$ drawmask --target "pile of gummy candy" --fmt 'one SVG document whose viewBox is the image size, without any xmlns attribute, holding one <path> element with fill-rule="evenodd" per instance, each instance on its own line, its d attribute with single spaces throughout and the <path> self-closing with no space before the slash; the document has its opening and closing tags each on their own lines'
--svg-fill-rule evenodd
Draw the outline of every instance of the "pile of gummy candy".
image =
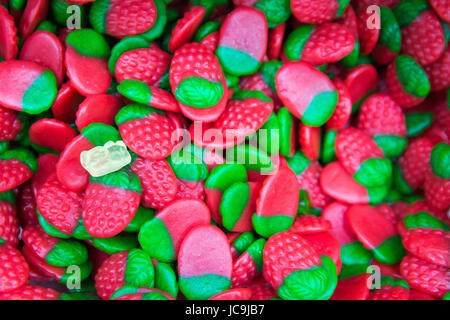
<svg viewBox="0 0 450 320">
<path fill-rule="evenodd" d="M 450 1 L 441 0 L 4 0 L 0 2 L 0 300 L 18 299 L 225 300 L 450 300 L 450 48 Z"/>
</svg>

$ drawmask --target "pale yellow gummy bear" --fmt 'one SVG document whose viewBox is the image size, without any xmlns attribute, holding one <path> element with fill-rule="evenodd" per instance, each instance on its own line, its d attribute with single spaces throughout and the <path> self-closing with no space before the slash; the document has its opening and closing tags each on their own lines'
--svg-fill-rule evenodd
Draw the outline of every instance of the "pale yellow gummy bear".
<svg viewBox="0 0 450 320">
<path fill-rule="evenodd" d="M 80 157 L 81 165 L 94 177 L 99 177 L 119 170 L 131 162 L 131 156 L 128 151 L 126 146 L 123 141 L 120 140 L 116 142 L 109 141 L 103 146 L 98 146 L 86 151 L 81 152 Z"/>
</svg>

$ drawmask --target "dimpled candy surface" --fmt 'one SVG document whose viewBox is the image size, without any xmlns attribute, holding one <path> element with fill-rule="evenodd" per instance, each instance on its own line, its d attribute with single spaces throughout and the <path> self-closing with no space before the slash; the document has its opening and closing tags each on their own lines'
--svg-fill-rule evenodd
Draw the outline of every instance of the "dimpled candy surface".
<svg viewBox="0 0 450 320">
<path fill-rule="evenodd" d="M 450 3 L 446 0 L 9 0 L 0 0 L 0 300 L 450 300 L 450 52 L 449 39 Z M 255 316 L 249 303 L 245 317 Z M 368 280 L 380 280 L 379 286 L 371 287 Z M 166 318 L 177 308 L 165 307 Z M 21 314 L 20 307 L 13 305 L 15 317 Z M 201 315 L 192 310 L 185 318 Z M 146 316 L 156 311 L 151 305 Z M 370 265 L 380 274 L 372 275 Z M 305 310 L 297 309 L 297 319 Z M 281 308 L 278 317 L 285 317 Z"/>
</svg>

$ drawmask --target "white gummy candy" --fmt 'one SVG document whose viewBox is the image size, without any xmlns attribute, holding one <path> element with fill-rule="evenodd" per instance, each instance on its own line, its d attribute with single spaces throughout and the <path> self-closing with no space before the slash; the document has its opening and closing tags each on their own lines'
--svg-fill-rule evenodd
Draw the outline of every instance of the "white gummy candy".
<svg viewBox="0 0 450 320">
<path fill-rule="evenodd" d="M 119 170 L 131 162 L 131 156 L 128 151 L 126 146 L 123 141 L 120 140 L 116 142 L 109 141 L 103 146 L 97 146 L 87 151 L 81 152 L 80 159 L 81 165 L 94 177 L 99 177 Z"/>
</svg>

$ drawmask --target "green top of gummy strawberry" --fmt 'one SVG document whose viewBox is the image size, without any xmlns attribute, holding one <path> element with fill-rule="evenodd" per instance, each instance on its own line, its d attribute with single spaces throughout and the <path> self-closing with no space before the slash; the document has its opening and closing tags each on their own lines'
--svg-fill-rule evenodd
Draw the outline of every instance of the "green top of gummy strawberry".
<svg viewBox="0 0 450 320">
<path fill-rule="evenodd" d="M 438 176 L 445 179 L 450 179 L 450 145 L 444 142 L 438 144 L 432 149 L 430 162 L 434 173 Z"/>
<path fill-rule="evenodd" d="M 391 10 L 387 7 L 383 6 L 380 9 L 381 28 L 379 38 L 379 43 L 387 48 L 393 52 L 399 52 L 401 45 L 401 34 L 399 25 L 395 16 Z"/>
<path fill-rule="evenodd" d="M 12 149 L 5 152 L 0 155 L 0 160 L 7 160 L 16 159 L 27 165 L 29 168 L 33 173 L 37 171 L 38 165 L 35 155 L 29 150 L 24 148 L 15 148 L 17 149 Z"/>
<path fill-rule="evenodd" d="M 123 123 L 137 119 L 141 119 L 146 117 L 151 114 L 156 113 L 161 115 L 165 115 L 164 111 L 148 106 L 141 104 L 135 103 L 137 104 L 131 104 L 126 106 L 122 108 L 116 116 L 115 121 L 118 126 Z"/>
<path fill-rule="evenodd" d="M 430 83 L 428 77 L 426 73 L 420 65 L 411 57 L 407 55 L 399 55 L 395 60 L 395 67 L 397 74 L 399 80 L 404 90 L 408 93 L 414 96 L 419 98 L 426 97 L 430 91 Z"/>
<path fill-rule="evenodd" d="M 140 179 L 136 174 L 127 172 L 123 170 L 118 171 L 103 176 L 97 177 L 91 177 L 90 180 L 91 183 L 95 183 L 102 184 L 107 186 L 120 188 L 131 191 L 134 191 L 141 194 L 142 189 Z"/>
<path fill-rule="evenodd" d="M 76 50 L 78 54 L 89 57 L 104 58 L 108 58 L 110 54 L 110 48 L 104 37 L 95 31 L 91 29 L 81 29 L 70 32 L 66 39 L 66 43 L 68 44 Z"/>
<path fill-rule="evenodd" d="M 401 1 L 393 8 L 393 12 L 398 20 L 400 27 L 404 27 L 408 25 L 414 21 L 419 15 L 430 8 L 428 2 L 425 0 L 404 0 L 406 1 Z"/>
</svg>

